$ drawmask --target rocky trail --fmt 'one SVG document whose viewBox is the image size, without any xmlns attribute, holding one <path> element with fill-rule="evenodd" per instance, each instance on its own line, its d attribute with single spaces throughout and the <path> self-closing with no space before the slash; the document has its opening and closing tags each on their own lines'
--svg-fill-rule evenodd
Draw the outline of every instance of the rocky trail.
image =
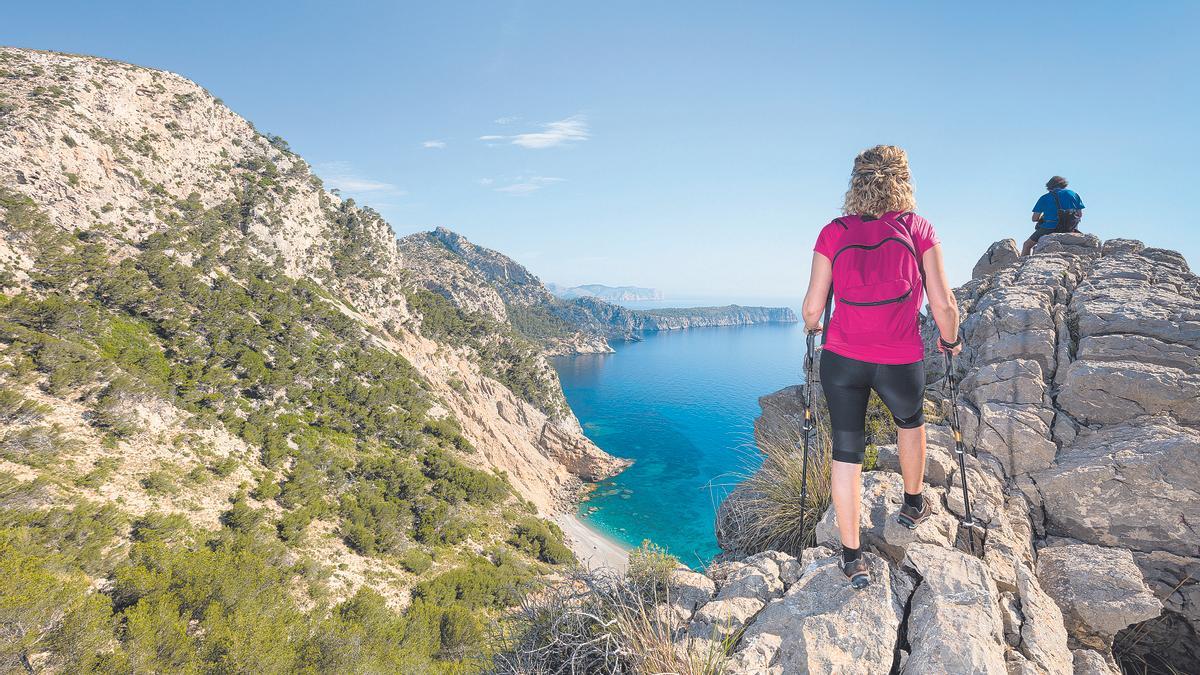
<svg viewBox="0 0 1200 675">
<path fill-rule="evenodd" d="M 1127 240 L 1100 241 L 1090 234 L 1044 237 L 1031 257 L 1020 259 L 1012 239 L 995 243 L 977 264 L 972 281 L 955 290 L 964 316 L 960 397 L 965 439 L 974 451 L 967 468 L 974 515 L 986 524 L 989 536 L 981 558 L 955 548 L 958 522 L 963 508 L 952 437 L 947 427 L 930 424 L 926 495 L 934 496 L 934 516 L 912 532 L 894 520 L 903 494 L 895 446 L 880 447 L 877 470 L 864 473 L 861 526 L 873 583 L 861 592 L 850 588 L 839 569 L 836 521 L 831 508 L 816 528 L 817 545 L 798 558 L 776 550 L 748 550 L 723 506 L 717 532 L 727 555 L 704 574 L 680 570 L 674 573 L 672 606 L 687 627 L 678 638 L 689 650 L 726 635 L 733 638 L 731 673 L 1103 673 L 1132 672 L 1200 672 L 1200 536 L 1200 432 L 1196 431 L 1200 364 L 1200 284 L 1179 254 Z M 799 403 L 794 386 L 763 398 L 757 433 L 761 447 L 773 428 L 798 424 Z M 941 354 L 929 349 L 929 399 L 939 400 L 945 372 Z"/>
</svg>

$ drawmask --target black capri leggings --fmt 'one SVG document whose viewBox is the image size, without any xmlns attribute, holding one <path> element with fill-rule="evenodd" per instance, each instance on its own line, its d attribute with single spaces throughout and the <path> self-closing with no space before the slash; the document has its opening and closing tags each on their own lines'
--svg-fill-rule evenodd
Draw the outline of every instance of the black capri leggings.
<svg viewBox="0 0 1200 675">
<path fill-rule="evenodd" d="M 865 451 L 865 420 L 871 388 L 876 391 L 893 416 L 898 428 L 916 428 L 924 424 L 923 395 L 925 381 L 923 361 L 901 365 L 877 364 L 848 358 L 824 349 L 820 359 L 820 379 L 830 413 L 832 432 L 832 458 L 839 462 L 862 463 Z"/>
</svg>

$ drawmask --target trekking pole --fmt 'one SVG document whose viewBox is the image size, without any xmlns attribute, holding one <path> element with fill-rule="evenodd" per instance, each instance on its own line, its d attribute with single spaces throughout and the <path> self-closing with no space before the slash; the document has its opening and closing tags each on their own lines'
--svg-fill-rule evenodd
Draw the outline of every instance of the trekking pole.
<svg viewBox="0 0 1200 675">
<path fill-rule="evenodd" d="M 813 429 L 812 402 L 812 376 L 814 359 L 816 331 L 808 331 L 806 338 L 806 354 L 804 360 L 805 380 L 802 392 L 802 400 L 804 411 L 801 429 L 803 438 L 801 505 L 800 531 L 802 538 L 801 547 L 802 551 L 807 541 L 807 534 L 805 528 L 805 524 L 807 509 L 807 500 L 809 449 L 810 437 Z"/>
<path fill-rule="evenodd" d="M 984 529 L 974 518 L 970 500 L 965 459 L 965 448 L 960 423 L 958 408 L 958 384 L 954 374 L 953 353 L 948 349 L 944 351 L 946 362 L 946 374 L 950 400 L 950 422 L 955 442 L 955 453 L 957 458 L 961 480 L 964 508 L 964 514 L 959 526 L 967 531 L 967 542 L 972 554 L 977 554 L 976 549 L 975 533 L 979 533 L 981 547 L 985 542 L 986 532 L 980 532 Z"/>
</svg>

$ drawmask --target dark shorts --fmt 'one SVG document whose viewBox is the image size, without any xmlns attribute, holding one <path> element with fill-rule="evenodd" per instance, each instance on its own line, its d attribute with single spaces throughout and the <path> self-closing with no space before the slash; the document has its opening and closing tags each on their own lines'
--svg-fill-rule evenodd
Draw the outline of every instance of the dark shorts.
<svg viewBox="0 0 1200 675">
<path fill-rule="evenodd" d="M 1037 242 L 1040 238 L 1049 234 L 1057 233 L 1057 228 L 1049 228 L 1035 227 L 1034 233 L 1029 236 L 1029 241 Z"/>
<path fill-rule="evenodd" d="M 824 350 L 820 359 L 820 381 L 829 407 L 832 432 L 832 458 L 839 462 L 862 463 L 865 451 L 865 422 L 870 393 L 873 389 L 885 404 L 900 428 L 917 428 L 924 424 L 923 397 L 925 383 L 924 362 L 896 365 L 872 363 L 849 358 Z"/>
</svg>

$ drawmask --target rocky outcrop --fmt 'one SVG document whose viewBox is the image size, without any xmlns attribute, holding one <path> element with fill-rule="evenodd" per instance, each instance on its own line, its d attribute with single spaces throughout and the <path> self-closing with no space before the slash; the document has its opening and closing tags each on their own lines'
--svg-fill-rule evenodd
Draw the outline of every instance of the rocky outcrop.
<svg viewBox="0 0 1200 675">
<path fill-rule="evenodd" d="M 836 558 L 825 557 L 808 566 L 798 581 L 790 586 L 782 597 L 773 600 L 760 611 L 741 637 L 731 659 L 731 672 L 782 675 L 793 673 L 840 673 L 870 675 L 889 671 L 894 663 L 897 637 L 904 615 L 904 608 L 911 591 L 911 580 L 889 567 L 885 561 L 868 553 L 866 562 L 876 582 L 859 593 L 848 586 Z"/>
<path fill-rule="evenodd" d="M 1100 241 L 1090 234 L 1076 233 L 1045 236 L 1028 258 L 1018 257 L 1013 241 L 995 243 L 976 266 L 973 279 L 955 292 L 963 315 L 964 353 L 955 363 L 960 391 L 973 515 L 987 526 L 987 540 L 979 559 L 962 552 L 954 520 L 964 514 L 960 474 L 947 428 L 928 424 L 927 493 L 935 502 L 935 518 L 911 532 L 893 522 L 900 499 L 899 457 L 895 445 L 880 445 L 875 472 L 864 473 L 860 529 L 863 546 L 878 555 L 871 571 L 896 588 L 897 573 L 911 580 L 892 665 L 902 672 L 1119 673 L 1114 657 L 1187 673 L 1200 659 L 1200 537 L 1195 528 L 1200 519 L 1200 438 L 1196 381 L 1200 368 L 1200 283 L 1179 255 L 1130 240 Z M 784 655 L 810 650 L 798 621 L 787 636 L 771 607 L 793 601 L 790 588 L 747 623 L 745 637 L 734 649 L 734 672 L 787 672 Z M 775 438 L 795 438 L 800 415 L 798 386 L 763 397 L 755 431 L 762 448 Z M 943 406 L 945 363 L 931 346 L 926 375 L 934 409 Z M 718 541 L 733 555 L 746 555 L 736 519 L 721 519 L 718 511 Z M 836 518 L 830 509 L 817 525 L 816 542 L 837 550 Z M 880 626 L 871 639 L 892 642 L 890 622 L 876 618 Z M 832 573 L 825 583 L 845 589 L 845 581 Z M 770 616 L 771 630 L 757 627 Z M 833 592 L 809 586 L 809 593 Z"/>
</svg>

